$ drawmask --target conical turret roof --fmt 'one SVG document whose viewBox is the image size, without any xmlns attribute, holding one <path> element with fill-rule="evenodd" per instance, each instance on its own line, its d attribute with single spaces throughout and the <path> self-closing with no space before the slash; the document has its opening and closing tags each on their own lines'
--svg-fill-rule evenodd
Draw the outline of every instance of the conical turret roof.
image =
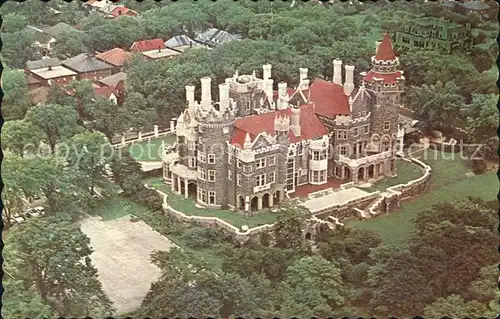
<svg viewBox="0 0 500 319">
<path fill-rule="evenodd" d="M 396 58 L 395 53 L 394 53 L 391 39 L 388 33 L 386 32 L 378 48 L 375 56 L 376 60 L 387 61 L 391 61 L 395 59 Z"/>
</svg>

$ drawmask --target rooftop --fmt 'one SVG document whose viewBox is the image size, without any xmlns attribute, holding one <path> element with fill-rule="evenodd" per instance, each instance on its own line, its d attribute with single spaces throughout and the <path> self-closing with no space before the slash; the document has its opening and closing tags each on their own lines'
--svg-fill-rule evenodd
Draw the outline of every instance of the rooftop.
<svg viewBox="0 0 500 319">
<path fill-rule="evenodd" d="M 99 60 L 95 57 L 90 56 L 86 53 L 82 53 L 74 57 L 64 60 L 61 64 L 66 67 L 70 68 L 76 71 L 81 73 L 88 72 L 93 72 L 112 68 L 113 67 Z"/>
<path fill-rule="evenodd" d="M 393 50 L 392 41 L 388 33 L 385 33 L 383 38 L 377 50 L 375 57 L 376 60 L 385 61 L 391 61 L 395 59 L 396 58 L 395 54 Z"/>
<path fill-rule="evenodd" d="M 153 39 L 138 41 L 134 42 L 131 47 L 130 51 L 135 52 L 142 52 L 147 51 L 156 50 L 159 48 L 165 48 L 165 44 L 163 39 L 159 38 L 155 39 Z"/>
<path fill-rule="evenodd" d="M 259 115 L 254 115 L 235 120 L 234 131 L 231 141 L 232 145 L 238 145 L 242 146 L 244 144 L 246 135 L 248 133 L 252 141 L 261 133 L 265 132 L 271 136 L 275 136 L 274 123 L 276 116 L 291 116 L 291 112 L 293 111 L 289 108 L 283 110 L 279 110 Z M 310 104 L 300 105 L 300 117 L 301 135 L 296 137 L 290 129 L 289 134 L 289 142 L 294 143 L 303 140 L 319 138 L 329 133 L 323 124 L 315 114 L 314 111 L 314 105 Z"/>
<path fill-rule="evenodd" d="M 45 28 L 43 31 L 44 33 L 56 38 L 60 35 L 65 32 L 80 32 L 72 26 L 63 22 L 61 22 L 51 27 Z"/>
<path fill-rule="evenodd" d="M 57 58 L 51 58 L 47 59 L 43 59 L 34 61 L 27 61 L 25 65 L 25 66 L 28 70 L 32 70 L 36 69 L 45 68 L 49 66 L 53 66 L 52 67 L 61 65 L 61 61 Z"/>
<path fill-rule="evenodd" d="M 118 6 L 112 10 L 111 13 L 112 16 L 117 17 L 126 15 L 131 16 L 137 16 L 137 12 L 135 12 L 135 11 L 123 6 Z"/>
<path fill-rule="evenodd" d="M 103 84 L 103 85 L 115 87 L 120 81 L 125 80 L 126 80 L 127 74 L 123 72 L 120 72 L 115 74 L 101 79 L 99 82 Z"/>
<path fill-rule="evenodd" d="M 78 74 L 74 72 L 73 71 L 62 66 L 53 66 L 55 67 L 50 67 L 32 70 L 30 71 L 33 73 L 45 79 L 60 78 L 58 77 L 73 76 Z"/>
<path fill-rule="evenodd" d="M 147 57 L 152 59 L 156 59 L 175 56 L 182 54 L 180 52 L 170 49 L 165 48 L 160 50 L 157 49 L 144 52 L 140 52 Z"/>
<path fill-rule="evenodd" d="M 98 54 L 96 56 L 98 59 L 118 67 L 122 66 L 128 62 L 132 55 L 132 53 L 124 51 L 123 49 L 119 48 L 115 48 Z"/>
<path fill-rule="evenodd" d="M 198 35 L 195 40 L 202 43 L 219 44 L 229 42 L 235 40 L 240 40 L 242 36 L 238 35 L 232 34 L 226 31 L 214 28 L 209 28 L 211 29 L 208 29 L 204 32 Z"/>
<path fill-rule="evenodd" d="M 309 98 L 314 103 L 316 114 L 331 118 L 335 117 L 337 115 L 346 115 L 350 114 L 349 107 L 348 98 L 345 94 L 342 86 L 337 84 L 326 81 L 322 79 L 316 79 L 310 86 Z"/>
<path fill-rule="evenodd" d="M 165 46 L 172 48 L 175 48 L 183 46 L 190 46 L 190 44 L 195 45 L 200 45 L 186 35 L 179 35 L 171 38 L 166 41 L 165 42 Z"/>
</svg>

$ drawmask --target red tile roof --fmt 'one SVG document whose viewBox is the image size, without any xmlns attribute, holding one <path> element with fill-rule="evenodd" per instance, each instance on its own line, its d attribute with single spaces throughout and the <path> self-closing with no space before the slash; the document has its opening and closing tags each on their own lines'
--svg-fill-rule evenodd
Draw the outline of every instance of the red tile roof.
<svg viewBox="0 0 500 319">
<path fill-rule="evenodd" d="M 375 78 L 379 78 L 383 79 L 383 82 L 387 84 L 396 84 L 397 82 L 397 78 L 401 77 L 401 72 L 398 71 L 398 72 L 387 74 L 378 73 L 373 71 L 369 71 L 365 77 L 363 79 L 366 81 L 371 81 Z"/>
<path fill-rule="evenodd" d="M 231 142 L 234 145 L 243 146 L 247 132 L 253 141 L 260 133 L 265 132 L 272 136 L 275 136 L 274 123 L 276 116 L 280 115 L 291 116 L 291 108 L 284 109 L 259 115 L 250 116 L 236 120 L 234 126 L 234 130 Z M 312 139 L 323 136 L 328 134 L 328 131 L 321 121 L 314 112 L 314 105 L 310 104 L 300 105 L 300 118 L 301 134 L 299 137 L 295 136 L 291 130 L 289 132 L 289 142 L 294 143 L 303 140 Z"/>
<path fill-rule="evenodd" d="M 396 56 L 395 55 L 394 50 L 393 52 L 392 42 L 388 33 L 385 33 L 384 37 L 379 46 L 377 50 L 375 58 L 382 61 L 394 60 Z"/>
<path fill-rule="evenodd" d="M 127 52 L 120 48 L 115 48 L 113 49 L 112 49 L 96 55 L 97 58 L 103 61 L 111 64 L 115 66 L 122 66 L 131 58 L 132 54 L 129 52 Z"/>
<path fill-rule="evenodd" d="M 135 52 L 141 52 L 155 50 L 159 48 L 165 48 L 164 40 L 160 38 L 155 39 L 145 40 L 134 42 L 131 47 L 130 51 Z"/>
<path fill-rule="evenodd" d="M 126 15 L 129 16 L 137 16 L 137 12 L 134 11 L 126 7 L 120 6 L 119 6 L 115 8 L 111 13 L 112 16 L 117 17 Z"/>
<path fill-rule="evenodd" d="M 322 79 L 317 79 L 310 85 L 309 94 L 309 100 L 315 104 L 315 110 L 316 114 L 331 118 L 335 117 L 337 115 L 346 115 L 350 114 L 348 100 L 348 98 L 345 94 L 342 86 L 334 83 L 328 82 Z"/>
</svg>

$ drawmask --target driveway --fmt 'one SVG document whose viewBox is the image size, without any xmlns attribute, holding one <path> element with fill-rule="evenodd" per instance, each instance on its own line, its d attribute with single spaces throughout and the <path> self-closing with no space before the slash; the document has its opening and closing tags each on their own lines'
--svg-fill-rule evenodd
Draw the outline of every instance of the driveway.
<svg viewBox="0 0 500 319">
<path fill-rule="evenodd" d="M 152 283 L 156 282 L 160 275 L 160 269 L 150 261 L 150 255 L 154 250 L 166 251 L 176 245 L 142 221 L 130 222 L 130 215 L 113 220 L 103 221 L 99 218 L 89 217 L 81 222 L 81 229 L 90 239 L 90 243 L 94 251 L 91 256 L 92 261 L 98 272 L 99 279 L 103 286 L 103 289 L 113 303 L 118 315 L 138 309 L 143 299 L 149 290 Z"/>
</svg>

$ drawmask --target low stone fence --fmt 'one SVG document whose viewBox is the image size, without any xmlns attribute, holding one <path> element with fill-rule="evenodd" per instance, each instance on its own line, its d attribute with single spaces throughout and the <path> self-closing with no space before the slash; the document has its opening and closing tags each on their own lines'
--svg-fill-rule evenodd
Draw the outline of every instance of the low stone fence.
<svg viewBox="0 0 500 319">
<path fill-rule="evenodd" d="M 176 132 L 169 130 L 171 129 L 166 129 L 162 131 L 160 131 L 148 132 L 144 134 L 141 132 L 138 133 L 137 137 L 132 138 L 127 140 L 123 134 L 121 142 L 113 143 L 113 147 L 118 148 L 133 144 L 158 138 L 160 137 L 174 134 Z"/>
<path fill-rule="evenodd" d="M 333 204 L 328 207 L 312 213 L 313 215 L 319 218 L 324 219 L 328 219 L 330 215 L 333 215 L 339 219 L 345 219 L 351 217 L 354 213 L 356 211 L 355 208 L 359 209 L 363 209 L 372 202 L 376 198 L 380 197 L 380 191 L 375 191 L 377 192 L 370 193 L 364 196 L 356 198 L 344 203 L 340 204 Z"/>
<path fill-rule="evenodd" d="M 432 170 L 430 166 L 417 159 L 413 158 L 409 159 L 403 158 L 401 159 L 416 164 L 425 173 L 420 177 L 404 184 L 400 184 L 393 186 L 387 188 L 386 192 L 380 194 L 380 198 L 376 200 L 373 204 L 368 207 L 369 216 L 374 216 L 393 211 L 400 206 L 400 202 L 424 192 L 427 187 L 431 174 Z"/>
</svg>

